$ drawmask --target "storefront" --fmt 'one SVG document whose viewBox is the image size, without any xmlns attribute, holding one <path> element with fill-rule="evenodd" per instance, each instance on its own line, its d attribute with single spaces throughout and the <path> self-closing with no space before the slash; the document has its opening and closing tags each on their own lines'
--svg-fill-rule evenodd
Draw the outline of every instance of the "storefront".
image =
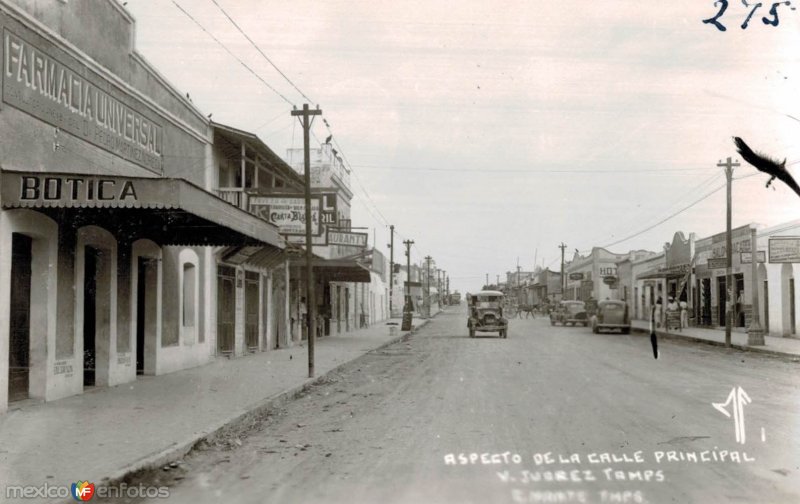
<svg viewBox="0 0 800 504">
<path fill-rule="evenodd" d="M 0 129 L 0 298 L 6 305 L 0 309 L 0 411 L 6 410 L 10 401 L 55 399 L 80 393 L 86 389 L 135 381 L 137 374 L 161 374 L 209 362 L 216 354 L 214 289 L 217 272 L 215 249 L 232 246 L 282 249 L 282 242 L 275 227 L 213 194 L 213 172 L 209 158 L 211 139 L 208 118 L 179 91 L 173 88 L 134 50 L 134 21 L 119 2 L 50 2 L 45 10 L 37 2 L 0 2 L 0 30 L 3 36 Z"/>
<path fill-rule="evenodd" d="M 208 362 L 211 355 L 207 338 L 210 276 L 214 263 L 210 247 L 236 244 L 275 248 L 279 242 L 275 228 L 183 180 L 76 174 L 1 171 L 0 256 L 10 258 L 0 264 L 0 298 L 9 300 L 9 309 L 0 312 L 0 339 L 9 353 L 0 366 L 0 373 L 10 381 L 2 388 L 10 401 L 32 398 L 49 400 L 82 392 L 86 387 L 118 385 L 135 379 L 137 374 L 160 374 Z"/>
</svg>

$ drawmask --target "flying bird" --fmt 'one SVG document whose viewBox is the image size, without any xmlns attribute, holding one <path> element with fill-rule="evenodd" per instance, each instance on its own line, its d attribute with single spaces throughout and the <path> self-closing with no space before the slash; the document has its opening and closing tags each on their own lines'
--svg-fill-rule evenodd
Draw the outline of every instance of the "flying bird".
<svg viewBox="0 0 800 504">
<path fill-rule="evenodd" d="M 739 137 L 733 137 L 737 150 L 744 160 L 759 170 L 771 176 L 765 187 L 769 187 L 776 177 L 781 180 L 796 192 L 800 197 L 800 187 L 786 168 L 786 159 L 780 162 L 755 152 Z"/>
<path fill-rule="evenodd" d="M 332 135 L 328 135 L 330 136 L 327 136 L 324 143 L 329 145 L 332 139 Z"/>
</svg>

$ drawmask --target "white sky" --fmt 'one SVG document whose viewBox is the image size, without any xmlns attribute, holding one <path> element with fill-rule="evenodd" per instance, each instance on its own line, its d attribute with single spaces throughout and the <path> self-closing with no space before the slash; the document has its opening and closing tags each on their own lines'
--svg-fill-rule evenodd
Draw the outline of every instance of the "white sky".
<svg viewBox="0 0 800 504">
<path fill-rule="evenodd" d="M 557 267 L 562 240 L 572 251 L 607 245 L 649 227 L 725 183 L 718 161 L 736 156 L 731 136 L 742 136 L 754 149 L 798 164 L 790 167 L 800 178 L 800 119 L 800 88 L 800 12 L 780 6 L 778 27 L 763 24 L 770 3 L 756 13 L 746 30 L 739 28 L 750 10 L 733 0 L 720 20 L 728 29 L 724 33 L 700 21 L 717 13 L 712 1 L 486 1 L 280 0 L 216 0 L 260 48 L 305 94 L 319 104 L 353 170 L 353 225 L 375 228 L 378 246 L 388 254 L 388 223 L 396 225 L 396 245 L 404 238 L 415 239 L 414 262 L 430 253 L 451 277 L 451 289 L 476 290 L 488 272 L 491 281 L 520 264 L 527 271 L 537 263 Z M 190 93 L 194 103 L 217 121 L 257 133 L 278 154 L 302 145 L 302 132 L 289 114 L 290 106 L 243 67 L 168 0 L 128 0 L 127 7 L 137 20 L 137 47 L 179 90 Z M 733 227 L 755 221 L 769 226 L 800 217 L 800 198 L 779 182 L 775 191 L 763 188 L 768 176 L 759 174 L 734 183 Z M 242 37 L 211 0 L 175 0 L 292 103 L 301 106 L 305 99 Z M 614 252 L 643 248 L 659 251 L 677 230 L 703 237 L 725 230 L 725 193 L 723 189 L 672 219 L 632 239 L 609 248 Z M 319 141 L 328 135 L 320 120 L 314 130 Z M 744 164 L 734 176 L 752 175 L 756 170 Z M 400 245 L 395 256 L 404 261 Z"/>
</svg>

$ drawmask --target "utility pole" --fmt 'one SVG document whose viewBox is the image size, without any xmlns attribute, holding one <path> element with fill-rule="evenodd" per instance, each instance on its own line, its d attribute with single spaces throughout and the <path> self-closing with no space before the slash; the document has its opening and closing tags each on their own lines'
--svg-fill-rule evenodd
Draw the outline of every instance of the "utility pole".
<svg viewBox="0 0 800 504">
<path fill-rule="evenodd" d="M 316 325 L 316 299 L 314 290 L 313 269 L 312 263 L 313 257 L 312 248 L 312 228 L 310 158 L 309 135 L 314 116 L 323 114 L 317 105 L 316 110 L 310 110 L 307 102 L 300 111 L 296 109 L 291 111 L 291 116 L 301 116 L 300 120 L 304 131 L 304 169 L 305 203 L 306 271 L 306 322 L 308 334 L 308 369 L 309 377 L 313 378 L 315 373 L 314 366 L 314 349 Z"/>
<path fill-rule="evenodd" d="M 565 292 L 566 288 L 565 283 L 564 260 L 565 248 L 568 246 L 562 242 L 559 246 L 561 250 L 561 280 L 560 278 L 561 284 L 561 300 L 565 299 Z"/>
<path fill-rule="evenodd" d="M 751 322 L 748 332 L 748 345 L 765 345 L 764 333 L 760 325 L 759 314 L 758 283 L 757 267 L 758 261 L 757 236 L 757 231 L 754 225 L 751 229 L 751 290 L 751 309 L 752 313 Z"/>
<path fill-rule="evenodd" d="M 725 168 L 725 173 L 727 181 L 727 203 L 726 226 L 726 295 L 727 297 L 725 315 L 725 343 L 726 347 L 731 347 L 731 339 L 732 319 L 733 313 L 732 306 L 734 302 L 733 296 L 732 263 L 732 235 L 731 231 L 732 209 L 732 182 L 733 168 L 741 165 L 737 162 L 733 162 L 729 156 L 724 164 L 721 160 L 717 166 Z"/>
<path fill-rule="evenodd" d="M 447 276 L 446 279 L 446 290 L 447 294 L 448 304 L 450 303 L 450 299 L 449 280 L 449 276 Z"/>
<path fill-rule="evenodd" d="M 432 257 L 428 255 L 425 257 L 426 263 L 426 297 L 425 301 L 426 311 L 426 316 L 430 319 L 430 262 Z"/>
<path fill-rule="evenodd" d="M 517 257 L 517 297 L 516 295 L 518 304 L 519 303 L 521 299 L 521 282 L 520 271 L 521 269 L 519 263 L 519 257 Z"/>
<path fill-rule="evenodd" d="M 407 258 L 407 278 L 405 292 L 405 297 L 404 312 L 412 312 L 410 281 L 411 282 L 410 254 L 411 247 L 415 242 L 411 240 L 404 240 L 403 242 L 406 247 L 406 251 L 405 254 Z"/>
<path fill-rule="evenodd" d="M 390 225 L 390 242 L 389 246 L 390 250 L 390 273 L 389 278 L 390 282 L 389 291 L 389 317 L 392 318 L 393 296 L 393 283 L 394 271 L 393 250 L 393 246 L 394 242 L 393 238 L 394 232 L 394 225 Z"/>
<path fill-rule="evenodd" d="M 489 275 L 487 272 L 486 275 L 485 288 L 488 289 L 489 285 L 488 281 L 489 283 L 488 277 L 489 279 Z"/>
<path fill-rule="evenodd" d="M 436 293 L 437 291 L 436 299 L 439 304 L 439 309 L 443 308 L 442 307 L 442 270 L 436 267 Z"/>
</svg>

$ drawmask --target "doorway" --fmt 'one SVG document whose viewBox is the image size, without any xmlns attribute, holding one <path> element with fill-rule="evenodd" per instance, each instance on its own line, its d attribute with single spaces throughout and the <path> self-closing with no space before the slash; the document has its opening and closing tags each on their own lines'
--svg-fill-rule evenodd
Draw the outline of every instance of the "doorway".
<svg viewBox="0 0 800 504">
<path fill-rule="evenodd" d="M 235 327 L 235 269 L 229 266 L 219 265 L 217 278 L 218 282 L 217 343 L 219 352 L 225 354 L 230 354 L 234 353 L 235 337 L 234 333 Z"/>
<path fill-rule="evenodd" d="M 248 351 L 253 352 L 258 351 L 259 303 L 259 273 L 255 272 L 247 271 L 245 275 L 245 340 Z"/>
<path fill-rule="evenodd" d="M 31 291 L 32 239 L 25 235 L 18 233 L 12 233 L 12 252 L 10 298 L 9 357 L 9 389 L 8 402 L 23 400 L 29 398 L 30 372 L 30 339 Z"/>
<path fill-rule="evenodd" d="M 746 319 L 745 315 L 744 282 L 744 274 L 736 274 L 734 277 L 734 283 L 735 287 L 734 294 L 736 302 L 735 305 L 735 327 L 745 327 Z"/>
<path fill-rule="evenodd" d="M 146 367 L 146 350 L 148 339 L 155 347 L 156 324 L 157 296 L 157 260 L 145 257 L 138 257 L 137 281 L 136 338 L 137 343 L 136 360 L 136 375 L 144 375 L 147 369 L 153 368 L 152 363 L 148 362 Z"/>
<path fill-rule="evenodd" d="M 764 328 L 765 334 L 769 335 L 769 289 L 768 280 L 763 280 L 764 296 Z"/>
<path fill-rule="evenodd" d="M 718 324 L 716 325 L 722 326 L 726 325 L 727 291 L 726 286 L 726 277 L 718 277 L 718 301 L 719 299 L 718 308 Z"/>
<path fill-rule="evenodd" d="M 83 289 L 84 293 L 83 314 L 83 337 L 84 345 L 83 352 L 84 356 L 83 377 L 84 387 L 96 386 L 96 360 L 97 355 L 96 340 L 97 320 L 96 316 L 97 300 L 97 266 L 99 250 L 87 245 L 85 249 L 84 262 L 84 282 Z"/>
</svg>

